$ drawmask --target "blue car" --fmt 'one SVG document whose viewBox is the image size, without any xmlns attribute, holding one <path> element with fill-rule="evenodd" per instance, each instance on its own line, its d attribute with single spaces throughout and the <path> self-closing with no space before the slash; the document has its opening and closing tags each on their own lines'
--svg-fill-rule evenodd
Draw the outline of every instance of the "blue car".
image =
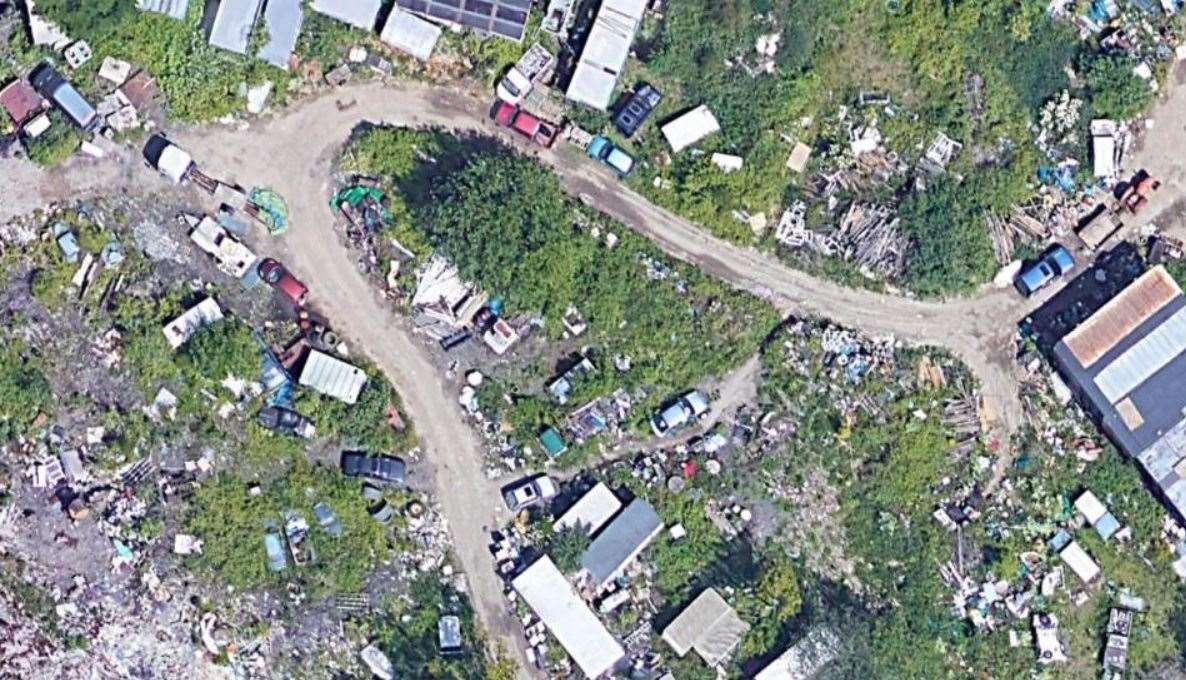
<svg viewBox="0 0 1186 680">
<path fill-rule="evenodd" d="M 1061 245 L 1056 245 L 1037 261 L 1022 269 L 1015 281 L 1015 287 L 1023 296 L 1028 297 L 1051 282 L 1057 277 L 1064 275 L 1074 268 L 1075 262 L 1069 251 Z"/>
<path fill-rule="evenodd" d="M 621 149 L 617 147 L 607 138 L 599 135 L 592 138 L 586 153 L 589 157 L 600 161 L 611 167 L 622 177 L 629 175 L 634 166 L 634 159 Z"/>
</svg>

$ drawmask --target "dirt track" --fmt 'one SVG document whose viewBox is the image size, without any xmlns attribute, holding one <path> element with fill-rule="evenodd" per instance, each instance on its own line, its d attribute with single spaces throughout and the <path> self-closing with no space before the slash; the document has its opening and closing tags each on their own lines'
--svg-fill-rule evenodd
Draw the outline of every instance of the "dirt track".
<svg viewBox="0 0 1186 680">
<path fill-rule="evenodd" d="M 314 301 L 360 350 L 371 356 L 395 383 L 422 438 L 454 536 L 458 558 L 470 579 L 473 598 L 482 622 L 511 649 L 520 650 L 518 627 L 506 613 L 501 584 L 492 572 L 484 530 L 499 517 L 497 488 L 483 477 L 479 444 L 419 342 L 409 335 L 380 301 L 336 238 L 328 202 L 330 163 L 354 127 L 361 122 L 493 130 L 485 118 L 486 102 L 418 85 L 385 86 L 375 83 L 338 89 L 245 129 L 210 127 L 174 135 L 210 175 L 251 186 L 268 185 L 289 202 L 293 227 L 278 242 L 286 261 L 311 288 Z M 1006 438 L 1019 425 L 1022 415 L 1009 352 L 1016 321 L 1025 314 L 1024 304 L 1008 291 L 988 291 L 976 297 L 943 302 L 926 302 L 850 289 L 803 274 L 767 255 L 714 238 L 681 218 L 654 206 L 563 144 L 557 151 L 538 152 L 542 160 L 553 165 L 572 194 L 587 194 L 598 208 L 655 241 L 663 249 L 740 288 L 762 295 L 786 313 L 814 313 L 866 331 L 892 333 L 905 340 L 947 348 L 967 363 L 981 381 L 994 432 Z M 125 163 L 80 161 L 47 175 L 24 164 L 0 164 L 0 223 L 52 200 L 154 180 Z M 343 111 L 337 102 L 357 102 Z"/>
</svg>

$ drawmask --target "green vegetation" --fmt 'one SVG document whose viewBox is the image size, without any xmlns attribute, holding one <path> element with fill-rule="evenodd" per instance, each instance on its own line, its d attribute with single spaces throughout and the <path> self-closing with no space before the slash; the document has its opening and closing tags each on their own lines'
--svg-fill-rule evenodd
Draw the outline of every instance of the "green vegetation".
<svg viewBox="0 0 1186 680">
<path fill-rule="evenodd" d="M 1146 110 L 1153 98 L 1153 93 L 1148 84 L 1134 74 L 1135 60 L 1112 56 L 1100 58 L 1092 62 L 1086 74 L 1087 85 L 1091 93 L 1094 113 L 1099 116 L 1124 120 L 1134 118 Z"/>
<path fill-rule="evenodd" d="M 158 13 L 137 11 L 130 3 L 119 0 L 80 3 L 67 0 L 48 0 L 37 5 L 39 11 L 62 25 L 73 35 L 86 38 L 92 47 L 95 56 L 76 73 L 93 74 L 106 55 L 127 60 L 152 74 L 165 99 L 171 118 L 186 122 L 210 120 L 241 110 L 243 102 L 239 89 L 241 83 L 257 84 L 270 80 L 275 83 L 273 98 L 283 96 L 288 82 L 287 74 L 251 56 L 242 56 L 209 45 L 200 25 L 203 3 L 191 3 L 186 20 L 178 21 Z M 87 84 L 75 76 L 75 82 L 86 90 Z"/>
<path fill-rule="evenodd" d="M 289 465 L 288 471 L 274 480 L 263 484 L 260 494 L 252 494 L 242 479 L 224 474 L 203 485 L 195 496 L 186 523 L 186 530 L 204 540 L 203 554 L 191 558 L 195 566 L 237 588 L 246 589 L 277 585 L 294 580 L 302 583 L 315 594 L 357 591 L 363 586 L 368 575 L 386 556 L 389 546 L 385 528 L 370 518 L 357 483 L 342 476 L 339 472 L 313 466 L 304 461 L 296 444 L 286 444 L 290 457 L 272 461 L 272 465 Z M 290 556 L 287 570 L 278 574 L 268 571 L 263 540 L 266 523 L 283 531 L 281 512 L 297 512 L 311 524 L 307 543 L 316 555 L 311 563 L 298 567 L 293 565 Z M 310 508 L 317 502 L 324 502 L 331 508 L 343 527 L 343 535 L 335 538 L 319 526 Z"/>
<path fill-rule="evenodd" d="M 555 533 L 552 538 L 547 551 L 558 568 L 566 574 L 575 572 L 580 566 L 580 559 L 590 542 L 589 534 L 582 527 L 572 526 Z"/>
<path fill-rule="evenodd" d="M 28 146 L 29 159 L 40 165 L 48 167 L 62 162 L 73 154 L 78 148 L 83 138 L 78 131 L 56 108 L 49 112 L 51 127 L 39 137 L 29 141 Z"/>
<path fill-rule="evenodd" d="M 572 401 L 580 404 L 620 389 L 644 388 L 647 397 L 634 408 L 640 423 L 660 401 L 699 383 L 706 376 L 723 374 L 755 351 L 764 334 L 778 321 L 775 312 L 758 299 L 731 290 L 690 267 L 673 262 L 645 240 L 585 209 L 564 194 L 554 176 L 537 162 L 510 153 L 485 139 L 459 139 L 431 131 L 371 130 L 359 136 L 344 157 L 344 165 L 352 171 L 381 177 L 399 208 L 395 229 L 412 229 L 417 236 L 406 241 L 434 249 L 456 264 L 462 275 L 505 303 L 505 316 L 538 315 L 548 336 L 558 341 L 565 331 L 560 317 L 574 304 L 589 325 L 581 343 L 591 348 L 595 370 L 575 384 Z M 531 442 L 543 427 L 558 424 L 563 415 L 557 403 L 525 385 L 554 376 L 556 360 L 539 360 L 520 380 L 483 386 L 484 406 L 504 410 L 500 417 L 511 422 L 520 441 Z M 614 369 L 614 356 L 630 358 L 631 369 L 624 373 Z M 614 233 L 619 243 L 609 248 L 597 234 Z M 514 396 L 513 405 L 504 408 L 498 389 Z M 430 155 L 435 162 L 419 160 Z"/>
<path fill-rule="evenodd" d="M 0 441 L 6 441 L 29 433 L 31 424 L 38 414 L 47 410 L 52 404 L 52 391 L 41 369 L 42 362 L 22 340 L 5 335 L 0 342 Z"/>
</svg>

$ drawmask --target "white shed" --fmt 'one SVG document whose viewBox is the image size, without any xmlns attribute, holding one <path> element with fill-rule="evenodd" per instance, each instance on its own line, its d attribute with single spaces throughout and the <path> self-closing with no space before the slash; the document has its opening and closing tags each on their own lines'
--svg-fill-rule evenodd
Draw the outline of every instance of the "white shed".
<svg viewBox="0 0 1186 680">
<path fill-rule="evenodd" d="M 1071 541 L 1060 553 L 1060 557 L 1085 585 L 1091 583 L 1098 578 L 1101 572 L 1099 567 L 1080 545 L 1075 541 Z"/>
<path fill-rule="evenodd" d="M 671 146 L 673 152 L 677 153 L 716 132 L 720 131 L 719 123 L 711 111 L 704 105 L 700 105 L 662 126 L 661 131 Z"/>
<path fill-rule="evenodd" d="M 614 516 L 622 506 L 621 502 L 605 483 L 600 482 L 579 499 L 562 515 L 554 523 L 554 528 L 559 531 L 572 526 L 580 526 L 585 527 L 588 534 L 592 535 Z"/>
<path fill-rule="evenodd" d="M 391 12 L 380 36 L 384 43 L 421 61 L 428 61 L 443 31 L 439 26 L 395 6 Z"/>
<path fill-rule="evenodd" d="M 363 370 L 329 355 L 316 350 L 311 350 L 299 379 L 300 385 L 308 387 L 319 393 L 339 400 L 349 404 L 354 404 L 367 381 L 367 376 Z"/>
</svg>

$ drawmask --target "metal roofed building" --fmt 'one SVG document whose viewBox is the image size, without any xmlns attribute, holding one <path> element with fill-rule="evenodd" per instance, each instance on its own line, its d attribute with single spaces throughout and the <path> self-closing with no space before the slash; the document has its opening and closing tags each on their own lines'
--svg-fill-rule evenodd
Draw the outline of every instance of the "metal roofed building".
<svg viewBox="0 0 1186 680">
<path fill-rule="evenodd" d="M 210 28 L 209 43 L 214 46 L 240 54 L 246 54 L 249 44 L 251 33 L 259 13 L 262 0 L 221 0 Z"/>
<path fill-rule="evenodd" d="M 623 572 L 626 568 L 662 531 L 664 524 L 654 508 L 642 498 L 637 498 L 624 509 L 593 539 L 581 558 L 581 568 L 598 591 Z"/>
<path fill-rule="evenodd" d="M 1066 335 L 1052 349 L 1055 364 L 1084 407 L 1121 451 L 1137 460 L 1164 497 L 1181 518 L 1186 518 L 1186 392 L 1181 387 L 1186 384 L 1186 297 L 1164 267 L 1158 266 L 1141 275 Z"/>
<path fill-rule="evenodd" d="M 267 0 L 263 15 L 264 23 L 269 41 L 260 49 L 258 56 L 268 63 L 284 70 L 288 70 L 290 58 L 300 36 L 303 19 L 302 0 Z"/>
<path fill-rule="evenodd" d="M 383 0 L 312 0 L 311 9 L 316 12 L 367 31 L 374 31 Z"/>
<path fill-rule="evenodd" d="M 836 657 L 840 642 L 839 636 L 830 628 L 814 628 L 777 658 L 754 676 L 754 680 L 809 680 Z"/>
<path fill-rule="evenodd" d="M 590 678 L 598 678 L 612 669 L 624 656 L 623 648 L 601 623 L 593 612 L 580 597 L 549 557 L 544 556 L 525 570 L 512 581 L 512 586 L 541 620 L 585 675 Z"/>
<path fill-rule="evenodd" d="M 1098 565 L 1077 542 L 1073 540 L 1059 552 L 1059 556 L 1084 584 L 1089 584 L 1095 581 L 1101 573 Z"/>
<path fill-rule="evenodd" d="M 44 109 L 46 105 L 45 100 L 33 87 L 23 80 L 16 80 L 3 87 L 0 91 L 0 108 L 3 108 L 15 125 L 19 127 L 30 120 Z"/>
<path fill-rule="evenodd" d="M 522 40 L 532 5 L 534 0 L 396 0 L 396 5 L 406 10 L 433 20 L 474 30 L 480 33 L 492 35 L 516 41 Z"/>
<path fill-rule="evenodd" d="M 608 486 L 604 482 L 599 482 L 579 499 L 554 522 L 554 529 L 559 530 L 574 526 L 584 526 L 588 534 L 592 534 L 602 527 L 622 507 L 622 503 Z"/>
<path fill-rule="evenodd" d="M 571 78 L 566 94 L 568 99 L 603 111 L 607 109 L 645 11 L 648 0 L 603 0 L 587 37 L 579 60 Z"/>
<path fill-rule="evenodd" d="M 439 26 L 397 7 L 392 9 L 380 36 L 381 40 L 392 47 L 423 61 L 428 61 L 443 31 Z"/>
<path fill-rule="evenodd" d="M 320 351 L 311 349 L 299 379 L 300 385 L 308 387 L 319 393 L 339 400 L 349 404 L 354 404 L 367 381 L 367 376 L 363 370 Z"/>
<path fill-rule="evenodd" d="M 751 626 L 741 619 L 715 589 L 707 588 L 673 620 L 662 633 L 662 637 L 682 659 L 691 650 L 695 650 L 708 666 L 716 668 L 725 662 Z"/>
<path fill-rule="evenodd" d="M 163 14 L 173 19 L 180 20 L 185 19 L 188 7 L 188 0 L 137 0 L 137 6 L 140 10 L 155 13 Z"/>
<path fill-rule="evenodd" d="M 702 104 L 672 120 L 661 127 L 661 132 L 671 146 L 673 153 L 677 153 L 696 143 L 702 139 L 720 130 L 719 122 L 708 108 Z"/>
</svg>

